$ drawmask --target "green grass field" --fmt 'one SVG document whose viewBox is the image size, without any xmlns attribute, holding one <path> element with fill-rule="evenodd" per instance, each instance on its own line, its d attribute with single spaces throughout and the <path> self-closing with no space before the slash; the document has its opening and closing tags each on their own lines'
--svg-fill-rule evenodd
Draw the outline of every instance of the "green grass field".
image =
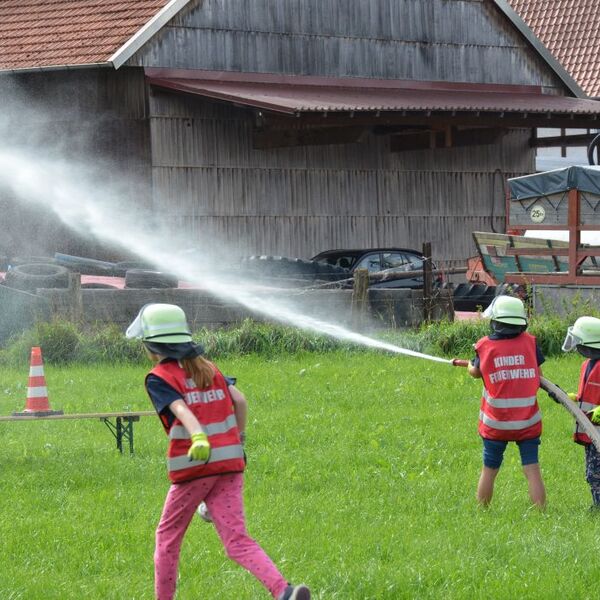
<svg viewBox="0 0 600 600">
<path fill-rule="evenodd" d="M 545 514 L 530 507 L 516 447 L 509 447 L 491 508 L 480 510 L 473 499 L 482 458 L 477 428 L 480 382 L 470 379 L 465 370 L 417 359 L 378 354 L 338 353 L 284 357 L 269 361 L 253 356 L 220 362 L 223 372 L 236 376 L 250 403 L 245 499 L 249 532 L 260 542 L 290 581 L 309 583 L 316 599 L 389 599 L 404 598 L 485 599 L 597 598 L 596 559 L 600 544 L 600 516 L 590 515 L 582 449 L 571 441 L 572 420 L 566 411 L 540 392 L 545 427 L 540 457 L 550 503 Z M 137 600 L 153 598 L 153 535 L 168 485 L 164 465 L 166 439 L 156 418 L 150 416 L 135 424 L 135 455 L 119 455 L 107 427 L 95 420 L 43 422 L 1 423 L 0 534 L 0 599 L 70 599 Z M 151 408 L 143 390 L 144 367 L 45 367 L 51 405 L 68 413 Z M 251 600 L 270 597 L 251 576 L 227 559 L 211 526 L 195 518 L 185 539 L 180 564 L 179 600 Z M 0 380 L 0 415 L 24 408 L 28 364 L 20 370 L 3 370 Z M 544 374 L 567 390 L 575 389 L 580 362 L 576 356 L 546 362 Z"/>
</svg>

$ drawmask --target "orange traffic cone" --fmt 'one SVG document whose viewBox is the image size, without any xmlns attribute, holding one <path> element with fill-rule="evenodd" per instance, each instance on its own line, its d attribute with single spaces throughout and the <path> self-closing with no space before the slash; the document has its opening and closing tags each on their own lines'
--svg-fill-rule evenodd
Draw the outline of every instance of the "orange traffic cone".
<svg viewBox="0 0 600 600">
<path fill-rule="evenodd" d="M 19 413 L 13 413 L 14 416 L 44 416 L 56 414 L 63 414 L 63 411 L 55 411 L 50 408 L 41 351 L 41 347 L 33 347 L 31 351 L 30 367 L 28 385 L 26 404 L 24 411 Z"/>
</svg>

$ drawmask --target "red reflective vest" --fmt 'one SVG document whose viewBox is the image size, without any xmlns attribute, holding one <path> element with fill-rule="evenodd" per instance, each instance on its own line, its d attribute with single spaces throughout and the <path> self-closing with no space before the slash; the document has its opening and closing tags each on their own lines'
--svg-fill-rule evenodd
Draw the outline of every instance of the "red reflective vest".
<svg viewBox="0 0 600 600">
<path fill-rule="evenodd" d="M 590 361 L 586 359 L 581 368 L 578 392 L 577 397 L 579 401 L 579 405 L 583 412 L 587 413 L 595 409 L 600 403 L 600 361 L 595 364 L 586 381 L 585 376 L 585 372 Z M 576 422 L 574 434 L 574 439 L 577 443 L 586 444 L 592 443 L 590 438 L 582 429 L 580 425 Z M 600 428 L 597 428 L 600 433 Z"/>
<path fill-rule="evenodd" d="M 536 396 L 540 381 L 538 369 L 535 337 L 525 332 L 516 337 L 507 339 L 491 340 L 487 336 L 478 341 L 475 347 L 480 360 L 480 370 L 482 374 L 484 385 L 480 409 L 479 432 L 482 437 L 494 440 L 517 441 L 538 437 L 542 430 L 541 415 Z"/>
<path fill-rule="evenodd" d="M 189 434 L 179 419 L 175 418 L 172 424 L 162 422 L 169 437 L 169 444 L 167 453 L 168 475 L 170 480 L 175 483 L 218 474 L 244 471 L 245 465 L 244 454 L 235 417 L 232 401 L 225 378 L 215 367 L 215 374 L 211 385 L 203 389 L 198 388 L 192 379 L 187 378 L 185 372 L 176 361 L 169 361 L 155 365 L 150 373 L 160 378 L 180 393 L 187 406 L 196 417 L 207 435 L 211 448 L 210 456 L 208 462 L 191 461 L 186 455 L 192 443 Z"/>
</svg>

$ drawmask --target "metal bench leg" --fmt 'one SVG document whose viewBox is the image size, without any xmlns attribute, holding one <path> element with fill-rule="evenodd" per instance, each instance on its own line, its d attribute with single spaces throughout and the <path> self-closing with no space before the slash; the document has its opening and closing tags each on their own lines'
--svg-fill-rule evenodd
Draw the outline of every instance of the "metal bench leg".
<svg viewBox="0 0 600 600">
<path fill-rule="evenodd" d="M 116 442 L 117 448 L 122 455 L 123 452 L 123 439 L 128 440 L 129 442 L 129 446 L 130 454 L 134 454 L 133 422 L 139 420 L 139 417 L 117 416 L 115 420 L 115 424 L 112 423 L 109 418 L 105 417 L 101 419 L 107 426 L 115 438 Z"/>
<path fill-rule="evenodd" d="M 123 432 L 122 421 L 121 417 L 116 417 L 116 439 L 117 447 L 121 454 L 123 453 L 122 442 L 123 436 Z"/>
</svg>

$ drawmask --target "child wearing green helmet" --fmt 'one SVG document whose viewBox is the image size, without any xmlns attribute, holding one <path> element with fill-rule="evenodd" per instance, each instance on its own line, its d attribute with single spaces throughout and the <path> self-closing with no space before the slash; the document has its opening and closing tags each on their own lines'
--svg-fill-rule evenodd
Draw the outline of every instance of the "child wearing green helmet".
<svg viewBox="0 0 600 600">
<path fill-rule="evenodd" d="M 581 366 L 578 390 L 575 399 L 600 432 L 600 319 L 594 317 L 584 316 L 577 319 L 573 325 L 569 327 L 562 347 L 563 351 L 567 352 L 575 350 L 586 359 Z M 589 437 L 582 429 L 580 425 L 576 424 L 573 437 L 575 442 L 584 446 L 585 450 L 586 479 L 590 487 L 592 498 L 592 508 L 600 508 L 600 455 Z"/>
<path fill-rule="evenodd" d="M 544 508 L 546 497 L 538 460 L 538 450 L 542 428 L 541 416 L 536 395 L 540 382 L 540 365 L 545 361 L 534 336 L 526 332 L 527 320 L 524 305 L 520 299 L 508 296 L 498 296 L 483 314 L 490 319 L 491 333 L 478 341 L 474 346 L 476 357 L 469 362 L 468 371 L 473 378 L 482 378 L 484 387 L 481 399 L 478 431 L 483 441 L 483 465 L 477 489 L 477 500 L 486 507 L 492 500 L 495 480 L 500 468 L 508 442 L 516 442 L 519 448 L 524 475 L 527 479 L 530 499 L 537 507 Z"/>
<path fill-rule="evenodd" d="M 286 581 L 270 558 L 246 530 L 243 503 L 243 475 L 245 460 L 240 429 L 245 419 L 245 400 L 240 404 L 241 394 L 215 365 L 203 358 L 203 347 L 194 343 L 184 312 L 180 307 L 170 304 L 148 304 L 143 307 L 127 331 L 127 337 L 141 339 L 154 366 L 145 379 L 146 389 L 169 439 L 167 455 L 168 474 L 171 484 L 157 529 L 154 558 L 155 568 L 155 592 L 157 600 L 172 600 L 175 594 L 180 550 L 184 535 L 200 503 L 204 502 L 228 556 L 254 575 L 276 600 L 310 600 L 310 590 L 304 585 L 291 585 Z"/>
</svg>

